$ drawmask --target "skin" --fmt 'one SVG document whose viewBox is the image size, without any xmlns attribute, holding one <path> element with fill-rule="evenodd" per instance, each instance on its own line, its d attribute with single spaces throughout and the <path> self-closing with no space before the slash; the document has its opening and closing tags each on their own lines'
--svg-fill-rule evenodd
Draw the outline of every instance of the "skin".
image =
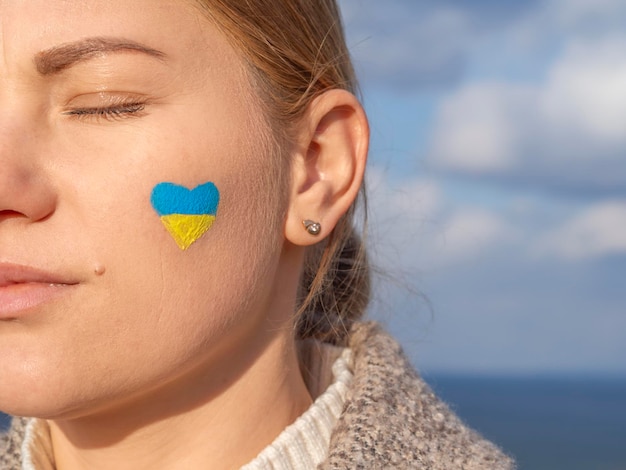
<svg viewBox="0 0 626 470">
<path fill-rule="evenodd" d="M 300 225 L 305 217 L 322 221 L 325 237 L 351 204 L 360 185 L 367 151 L 367 123 L 360 105 L 348 92 L 330 91 L 312 103 L 292 148 L 285 201 L 272 183 L 278 162 L 268 145 L 270 132 L 241 58 L 217 29 L 188 3 L 150 0 L 120 1 L 0 0 L 0 262 L 35 267 L 73 281 L 54 298 L 9 320 L 0 320 L 0 410 L 49 420 L 57 469 L 235 468 L 251 460 L 310 405 L 311 399 L 301 378 L 291 326 L 304 247 L 316 242 Z M 149 204 L 151 188 L 164 180 L 190 187 L 212 180 L 220 190 L 221 198 L 217 219 L 211 230 L 184 253 L 178 248 Z M 98 53 L 55 72 L 37 70 L 35 59 L 44 51 L 93 37 L 131 40 L 163 54 L 118 50 Z"/>
</svg>

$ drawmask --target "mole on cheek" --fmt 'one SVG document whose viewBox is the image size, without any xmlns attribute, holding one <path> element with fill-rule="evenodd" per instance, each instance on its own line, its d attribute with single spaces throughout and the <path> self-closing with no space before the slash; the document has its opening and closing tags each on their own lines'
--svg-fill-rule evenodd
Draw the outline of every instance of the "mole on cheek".
<svg viewBox="0 0 626 470">
<path fill-rule="evenodd" d="M 100 264 L 97 264 L 94 269 L 94 273 L 98 276 L 103 276 L 106 271 L 106 267 Z"/>
</svg>

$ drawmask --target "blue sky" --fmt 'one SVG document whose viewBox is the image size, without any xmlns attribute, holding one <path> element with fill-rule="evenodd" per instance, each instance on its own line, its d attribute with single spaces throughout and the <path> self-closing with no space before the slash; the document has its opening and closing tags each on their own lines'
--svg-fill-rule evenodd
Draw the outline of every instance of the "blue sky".
<svg viewBox="0 0 626 470">
<path fill-rule="evenodd" d="M 621 0 L 545 0 L 541 1 L 469 0 L 340 0 L 372 130 L 369 175 L 370 239 L 374 260 L 381 273 L 372 310 L 400 339 L 421 370 L 493 373 L 626 373 L 626 61 L 626 3 Z"/>
</svg>

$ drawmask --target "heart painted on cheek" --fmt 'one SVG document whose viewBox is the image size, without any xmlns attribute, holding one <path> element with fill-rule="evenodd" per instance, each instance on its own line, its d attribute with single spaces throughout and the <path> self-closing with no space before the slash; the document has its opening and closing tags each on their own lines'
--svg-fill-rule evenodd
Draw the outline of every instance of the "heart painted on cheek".
<svg viewBox="0 0 626 470">
<path fill-rule="evenodd" d="M 166 228 L 181 249 L 185 250 L 211 228 L 215 220 L 220 198 L 218 189 L 212 182 L 208 182 L 191 189 L 173 183 L 166 182 L 155 185 L 151 195 L 151 203 Z"/>
</svg>

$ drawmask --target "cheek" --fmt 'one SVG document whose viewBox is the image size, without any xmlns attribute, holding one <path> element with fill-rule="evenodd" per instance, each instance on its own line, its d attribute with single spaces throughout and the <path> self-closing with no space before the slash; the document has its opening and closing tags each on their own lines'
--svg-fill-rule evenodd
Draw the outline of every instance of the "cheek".
<svg viewBox="0 0 626 470">
<path fill-rule="evenodd" d="M 147 343 L 165 349 L 170 348 L 177 344 L 195 354 L 194 348 L 215 341 L 238 323 L 255 322 L 263 315 L 262 308 L 270 291 L 282 244 L 281 228 L 284 210 L 276 194 L 268 192 L 268 185 L 261 186 L 264 180 L 271 178 L 271 171 L 258 165 L 247 164 L 232 168 L 206 172 L 204 178 L 212 180 L 219 189 L 220 199 L 215 220 L 210 229 L 194 243 L 184 250 L 177 244 L 149 203 L 149 191 L 143 198 L 143 207 L 134 219 L 141 221 L 134 231 L 120 232 L 117 239 L 102 239 L 109 246 L 110 264 L 107 268 L 107 291 L 117 292 L 115 311 L 121 323 L 133 326 L 129 330 L 142 330 Z"/>
<path fill-rule="evenodd" d="M 23 380 L 25 386 L 32 388 L 34 382 L 46 384 L 45 405 L 38 413 L 49 417 L 79 413 L 92 402 L 106 403 L 154 386 L 201 363 L 205 368 L 220 360 L 216 352 L 228 347 L 235 338 L 243 344 L 249 343 L 266 313 L 282 244 L 281 234 L 277 229 L 283 210 L 274 197 L 255 185 L 260 169 L 224 176 L 216 182 L 221 191 L 221 200 L 216 220 L 211 230 L 186 250 L 180 250 L 149 204 L 149 190 L 142 197 L 129 195 L 129 200 L 144 200 L 144 206 L 135 212 L 127 207 L 127 213 L 140 222 L 139 227 L 131 224 L 124 229 L 109 230 L 107 225 L 82 237 L 91 239 L 106 272 L 84 287 L 81 296 L 59 314 L 47 336 L 49 340 L 25 350 L 30 370 Z M 19 403 L 27 408 L 38 409 L 34 396 L 33 403 Z M 102 220 L 117 220 L 117 214 L 109 219 L 103 210 Z"/>
</svg>

